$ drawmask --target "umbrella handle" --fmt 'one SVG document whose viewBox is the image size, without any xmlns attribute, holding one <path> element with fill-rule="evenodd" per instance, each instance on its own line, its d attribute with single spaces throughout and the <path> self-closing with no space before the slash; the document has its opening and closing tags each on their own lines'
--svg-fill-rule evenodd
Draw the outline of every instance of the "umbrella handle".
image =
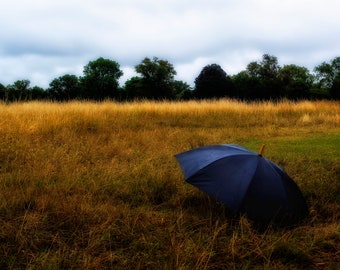
<svg viewBox="0 0 340 270">
<path fill-rule="evenodd" d="M 262 144 L 260 149 L 259 152 L 259 156 L 262 156 L 263 152 L 264 152 L 265 144 Z"/>
</svg>

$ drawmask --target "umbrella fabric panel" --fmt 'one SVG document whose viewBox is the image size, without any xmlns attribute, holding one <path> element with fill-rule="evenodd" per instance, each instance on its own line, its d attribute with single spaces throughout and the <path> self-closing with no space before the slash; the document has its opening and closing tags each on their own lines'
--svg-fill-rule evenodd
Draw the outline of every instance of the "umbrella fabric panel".
<svg viewBox="0 0 340 270">
<path fill-rule="evenodd" d="M 296 183 L 286 174 L 281 177 L 286 181 L 283 181 L 285 188 L 287 198 L 287 202 L 286 206 L 283 210 L 281 221 L 283 223 L 294 223 L 308 216 L 309 212 L 307 204 L 304 198 L 302 193 Z"/>
<path fill-rule="evenodd" d="M 238 211 L 251 180 L 256 170 L 259 157 L 256 155 L 250 157 L 248 156 L 242 155 L 240 156 L 228 157 L 220 159 L 205 167 L 191 177 L 187 179 L 187 182 L 197 187 L 201 190 L 212 196 L 219 201 L 225 204 L 229 208 L 234 211 Z"/>
<path fill-rule="evenodd" d="M 260 161 L 256 172 L 245 196 L 240 212 L 244 213 L 251 219 L 263 223 L 267 223 L 273 220 L 283 224 L 292 224 L 307 216 L 308 214 L 308 208 L 300 190 L 293 180 L 279 167 L 270 161 L 265 159 L 260 160 Z"/>
<path fill-rule="evenodd" d="M 267 222 L 275 216 L 279 211 L 283 207 L 287 204 L 287 199 L 285 189 L 281 181 L 281 177 L 275 169 L 271 165 L 266 159 L 260 158 L 256 172 L 250 184 L 246 193 L 241 207 L 240 212 L 246 213 L 248 217 L 254 220 L 261 222 Z"/>
<path fill-rule="evenodd" d="M 198 171 L 207 166 L 213 162 L 219 159 L 230 156 L 241 155 L 257 155 L 257 154 L 239 146 L 231 144 L 225 144 L 223 145 L 217 145 L 201 147 L 191 150 L 175 155 L 175 156 L 179 163 L 182 169 L 185 178 L 187 179 L 193 175 Z"/>
<path fill-rule="evenodd" d="M 285 189 L 287 202 L 285 208 L 284 207 L 285 213 L 285 218 L 290 219 L 296 221 L 305 217 L 308 216 L 309 212 L 307 204 L 305 200 L 301 191 L 298 186 L 290 176 L 283 170 L 278 166 L 274 166 L 277 164 L 272 163 L 280 176 L 281 176 L 282 183 Z"/>
</svg>

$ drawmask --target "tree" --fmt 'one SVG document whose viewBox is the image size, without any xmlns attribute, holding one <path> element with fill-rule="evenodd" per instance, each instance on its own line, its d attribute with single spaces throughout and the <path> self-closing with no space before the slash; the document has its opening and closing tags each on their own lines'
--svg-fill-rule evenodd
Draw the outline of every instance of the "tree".
<svg viewBox="0 0 340 270">
<path fill-rule="evenodd" d="M 277 57 L 268 54 L 264 54 L 261 61 L 254 62 L 250 62 L 247 66 L 246 70 L 240 72 L 232 77 L 233 84 L 235 89 L 234 94 L 235 97 L 246 100 L 269 99 L 278 99 L 283 97 L 282 87 L 279 75 L 281 68 L 278 63 Z"/>
<path fill-rule="evenodd" d="M 0 83 L 0 100 L 1 100 L 5 101 L 6 99 L 6 94 L 7 90 L 5 86 L 4 85 Z"/>
<path fill-rule="evenodd" d="M 17 101 L 28 100 L 30 95 L 30 87 L 29 89 L 30 81 L 28 80 L 17 80 L 11 85 L 7 86 L 8 95 L 7 97 L 9 101 Z"/>
<path fill-rule="evenodd" d="M 186 83 L 182 81 L 176 81 L 178 80 L 174 81 L 175 99 L 180 100 L 189 100 L 191 99 L 193 95 L 193 91 L 189 84 Z"/>
<path fill-rule="evenodd" d="M 339 99 L 340 93 L 339 94 L 340 88 L 339 90 L 340 64 L 340 57 L 336 57 L 328 63 L 324 62 L 315 68 L 314 70 L 316 74 L 316 81 L 317 85 L 321 92 L 325 92 L 329 94 L 330 97 L 335 99 Z"/>
<path fill-rule="evenodd" d="M 229 96 L 230 97 L 234 97 L 233 89 L 233 85 L 231 79 L 221 67 L 220 65 L 216 64 L 212 64 L 204 67 L 197 78 L 195 80 L 195 85 L 194 96 L 201 99 L 208 98 L 220 98 Z"/>
<path fill-rule="evenodd" d="M 250 62 L 247 66 L 247 74 L 252 77 L 255 78 L 261 79 L 262 78 L 261 71 L 261 65 L 257 62 Z"/>
<path fill-rule="evenodd" d="M 340 100 L 340 76 L 339 74 L 334 78 L 332 86 L 330 89 L 330 94 L 331 98 L 335 99 L 336 100 Z"/>
<path fill-rule="evenodd" d="M 125 82 L 124 91 L 123 90 L 125 98 L 125 99 L 130 100 L 132 100 L 138 98 L 143 98 L 144 96 L 144 90 L 143 81 L 141 77 L 135 76 Z"/>
<path fill-rule="evenodd" d="M 38 86 L 35 86 L 31 88 L 31 99 L 34 100 L 42 100 L 47 98 L 47 91 L 46 91 L 42 88 Z"/>
<path fill-rule="evenodd" d="M 282 88 L 282 95 L 289 99 L 298 99 L 309 98 L 313 80 L 313 76 L 309 72 L 307 68 L 291 64 L 292 65 L 286 65 L 279 70 L 278 76 L 280 80 Z"/>
<path fill-rule="evenodd" d="M 257 92 L 252 96 L 256 96 L 257 99 L 276 99 L 282 96 L 280 85 L 280 80 L 279 82 L 278 75 L 280 70 L 280 66 L 278 65 L 278 61 L 277 57 L 266 54 L 263 54 L 261 62 L 253 62 L 249 63 L 247 67 L 247 71 L 249 75 L 253 80 L 257 82 L 255 88 Z"/>
<path fill-rule="evenodd" d="M 79 80 L 77 76 L 67 74 L 53 80 L 49 85 L 48 94 L 50 98 L 55 99 L 59 101 L 64 101 L 74 99 L 78 97 L 79 93 Z"/>
<path fill-rule="evenodd" d="M 266 54 L 265 53 L 262 57 L 262 61 L 260 63 L 260 67 L 259 71 L 260 73 L 260 77 L 263 79 L 271 79 L 275 80 L 277 77 L 280 70 L 280 66 L 278 65 L 278 61 L 277 57 Z"/>
<path fill-rule="evenodd" d="M 234 85 L 235 98 L 237 98 L 243 100 L 253 100 L 257 98 L 257 95 L 260 90 L 260 79 L 255 76 L 251 76 L 247 71 L 242 71 L 237 74 L 233 76 L 232 77 L 233 87 Z"/>
<path fill-rule="evenodd" d="M 174 76 L 177 74 L 172 64 L 165 60 L 159 59 L 155 56 L 152 60 L 146 57 L 144 58 L 140 64 L 135 67 L 136 72 L 140 74 L 141 78 L 138 84 L 139 89 L 136 94 L 138 98 L 161 99 L 170 99 L 174 98 Z M 137 82 L 136 77 L 133 81 Z"/>
<path fill-rule="evenodd" d="M 106 98 L 115 98 L 118 93 L 119 84 L 118 80 L 123 74 L 118 63 L 109 59 L 105 59 L 101 57 L 94 61 L 90 61 L 84 68 L 83 72 L 84 76 L 80 78 L 80 81 L 82 89 L 82 96 L 85 98 L 97 100 L 102 100 Z"/>
</svg>

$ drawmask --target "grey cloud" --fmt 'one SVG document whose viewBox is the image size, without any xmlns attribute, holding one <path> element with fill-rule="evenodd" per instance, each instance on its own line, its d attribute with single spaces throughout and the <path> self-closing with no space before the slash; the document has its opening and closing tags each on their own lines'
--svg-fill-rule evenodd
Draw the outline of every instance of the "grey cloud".
<svg viewBox="0 0 340 270">
<path fill-rule="evenodd" d="M 278 2 L 270 0 L 237 0 L 233 1 L 215 0 L 199 0 L 195 1 L 171 0 L 158 1 L 154 0 L 100 0 L 96 1 L 88 0 L 59 1 L 45 0 L 5 0 L 0 11 L 0 25 L 7 25 L 0 28 L 0 81 L 19 77 L 32 78 L 45 84 L 54 76 L 59 76 L 62 72 L 81 73 L 79 67 L 100 56 L 116 60 L 129 74 L 133 74 L 133 68 L 145 57 L 157 56 L 169 60 L 177 68 L 178 78 L 186 79 L 190 84 L 204 64 L 219 63 L 229 73 L 234 73 L 245 67 L 248 62 L 258 60 L 264 52 L 277 56 L 282 64 L 291 62 L 311 68 L 340 54 L 339 21 L 338 12 L 340 4 L 337 0 L 287 0 Z M 19 69 L 14 65 L 22 65 Z M 9 74 L 8 70 L 16 70 Z"/>
</svg>

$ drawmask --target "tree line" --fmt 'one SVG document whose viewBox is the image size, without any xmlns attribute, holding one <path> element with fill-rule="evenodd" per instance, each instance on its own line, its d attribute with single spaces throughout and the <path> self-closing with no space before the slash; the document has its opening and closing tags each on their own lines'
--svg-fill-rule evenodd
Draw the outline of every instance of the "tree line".
<svg viewBox="0 0 340 270">
<path fill-rule="evenodd" d="M 307 68 L 293 64 L 280 66 L 277 57 L 265 53 L 261 60 L 252 62 L 247 65 L 246 69 L 230 77 L 218 64 L 211 64 L 204 67 L 196 78 L 192 87 L 186 82 L 175 80 L 176 71 L 171 63 L 166 60 L 155 57 L 151 59 L 147 57 L 142 60 L 140 64 L 135 66 L 135 70 L 138 75 L 127 80 L 123 86 L 119 86 L 119 79 L 123 74 L 119 64 L 114 60 L 99 58 L 88 63 L 83 70 L 83 76 L 79 77 L 71 74 L 66 74 L 52 80 L 46 90 L 38 86 L 30 87 L 30 80 L 19 80 L 10 85 L 5 86 L 0 83 L 0 99 L 6 102 L 36 100 L 53 100 L 58 101 L 81 100 L 98 100 L 113 99 L 119 101 L 126 101 L 138 99 L 167 100 L 209 99 L 230 98 L 248 101 L 257 100 L 277 100 L 285 98 L 294 100 L 305 99 L 340 99 L 340 57 L 336 57 L 315 67 L 312 74 Z"/>
</svg>

